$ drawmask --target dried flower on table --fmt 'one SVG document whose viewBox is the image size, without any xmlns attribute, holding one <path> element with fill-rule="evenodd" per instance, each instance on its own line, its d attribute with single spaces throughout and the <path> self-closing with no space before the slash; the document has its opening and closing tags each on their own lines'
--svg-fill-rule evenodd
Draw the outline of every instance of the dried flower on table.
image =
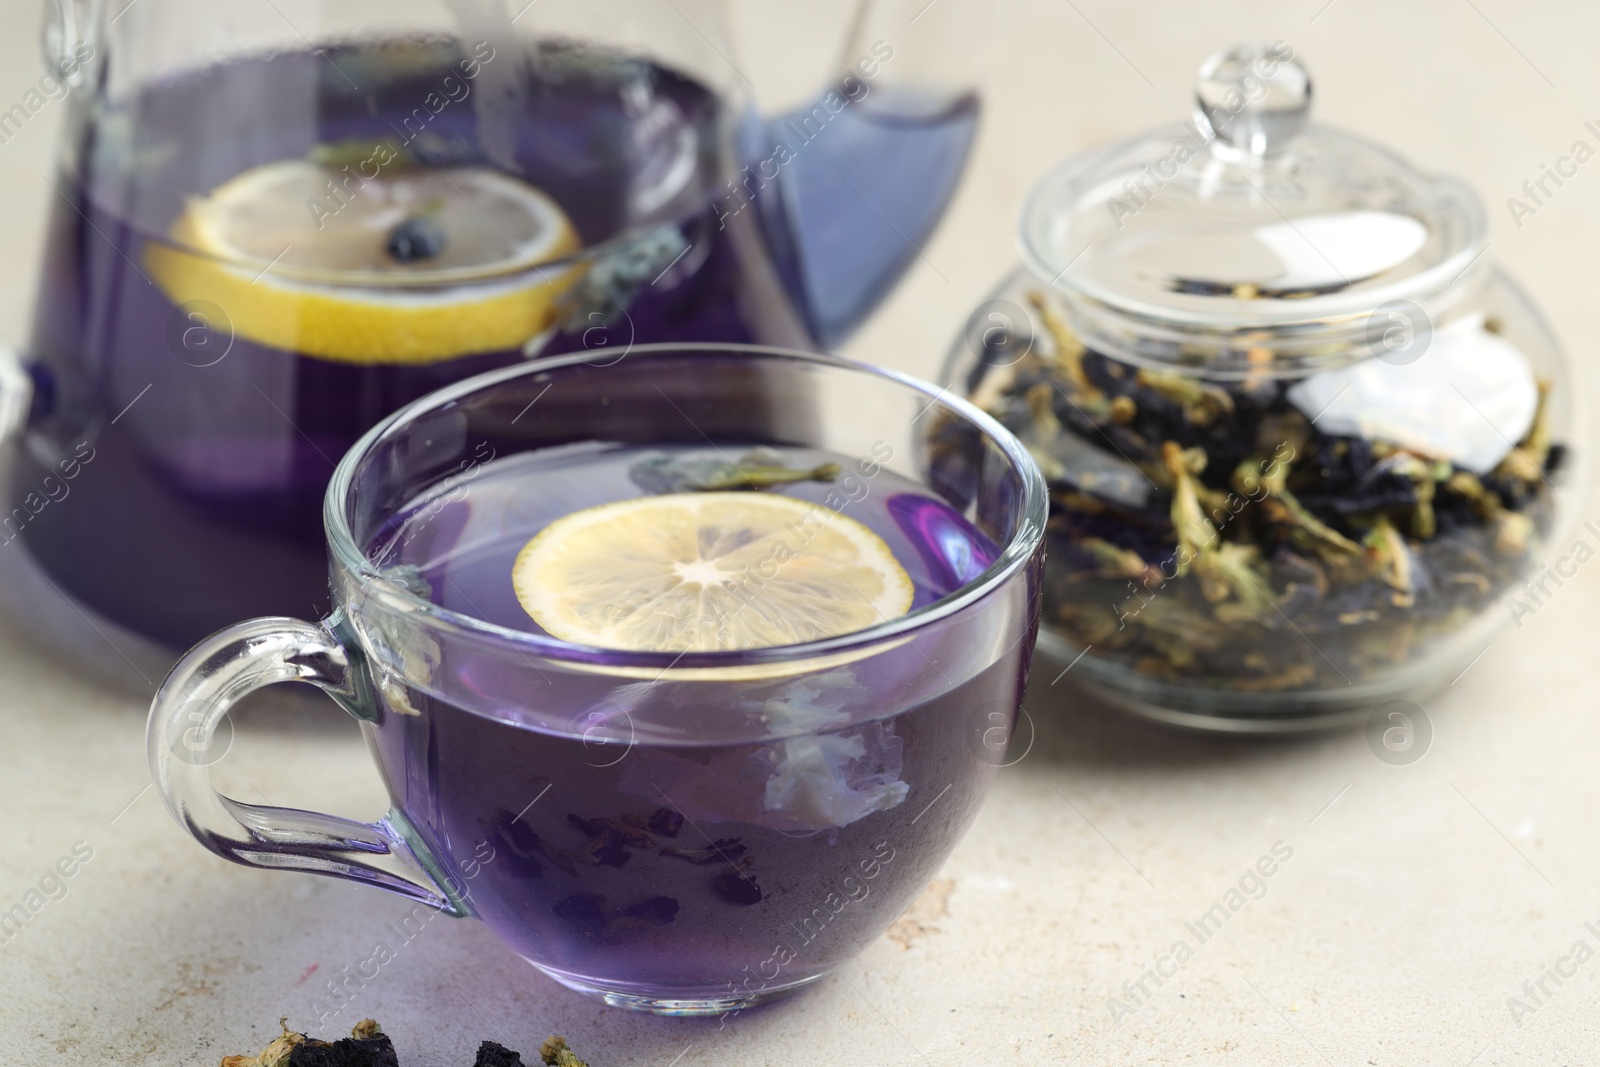
<svg viewBox="0 0 1600 1067">
<path fill-rule="evenodd" d="M 227 1056 L 222 1059 L 220 1067 L 398 1067 L 397 1057 L 391 1042 L 374 1020 L 364 1019 L 353 1028 L 350 1037 L 329 1042 L 311 1038 L 304 1034 L 290 1031 L 287 1026 L 287 1016 L 279 1019 L 281 1033 L 257 1056 Z"/>
<path fill-rule="evenodd" d="M 540 1050 L 541 1061 L 549 1067 L 589 1067 L 573 1053 L 565 1038 L 560 1036 L 551 1036 L 542 1043 Z"/>
<path fill-rule="evenodd" d="M 282 1033 L 257 1056 L 234 1055 L 223 1057 L 220 1067 L 398 1067 L 397 1056 L 389 1039 L 375 1020 L 365 1018 L 353 1028 L 349 1038 L 326 1042 L 289 1030 L 285 1016 L 279 1020 Z M 485 1040 L 479 1046 L 472 1067 L 524 1067 L 524 1061 L 519 1053 L 496 1042 Z M 540 1061 L 548 1067 L 588 1067 L 571 1049 L 563 1037 L 551 1036 L 540 1046 Z"/>
<path fill-rule="evenodd" d="M 519 1053 L 493 1041 L 484 1040 L 478 1048 L 473 1067 L 525 1067 L 524 1061 Z"/>
</svg>

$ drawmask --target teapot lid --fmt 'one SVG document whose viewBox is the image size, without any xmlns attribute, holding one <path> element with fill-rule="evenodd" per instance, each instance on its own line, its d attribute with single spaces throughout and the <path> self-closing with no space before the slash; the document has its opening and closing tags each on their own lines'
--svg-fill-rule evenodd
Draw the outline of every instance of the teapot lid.
<svg viewBox="0 0 1600 1067">
<path fill-rule="evenodd" d="M 1057 293 L 1086 342 L 1134 362 L 1204 366 L 1208 373 L 1260 374 L 1262 350 L 1271 351 L 1271 373 L 1297 374 L 1378 354 L 1397 313 L 1415 329 L 1444 322 L 1467 307 L 1486 271 L 1487 227 L 1481 201 L 1460 180 L 1423 173 L 1390 151 L 1353 135 L 1308 122 L 1313 83 L 1287 43 L 1239 47 L 1214 54 L 1201 65 L 1195 88 L 1196 114 L 1191 120 L 1070 158 L 1037 183 L 1022 208 L 1020 239 L 1029 268 Z"/>
</svg>

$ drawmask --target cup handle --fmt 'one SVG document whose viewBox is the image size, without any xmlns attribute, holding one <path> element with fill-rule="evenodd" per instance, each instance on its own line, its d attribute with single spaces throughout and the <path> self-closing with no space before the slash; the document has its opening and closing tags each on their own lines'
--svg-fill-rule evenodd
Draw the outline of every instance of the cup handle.
<svg viewBox="0 0 1600 1067">
<path fill-rule="evenodd" d="M 216 730 L 234 703 L 253 691 L 278 682 L 301 681 L 316 685 L 356 718 L 370 721 L 375 713 L 363 670 L 336 634 L 342 627 L 337 612 L 327 628 L 291 618 L 257 618 L 220 631 L 191 649 L 174 668 L 153 700 L 147 731 L 147 755 L 155 785 L 171 815 L 204 846 L 224 858 L 249 866 L 325 874 L 383 888 L 453 915 L 469 915 L 467 906 L 402 814 L 393 809 L 375 824 L 295 809 L 250 804 L 219 794 L 211 782 L 210 765 L 223 756 L 226 746 L 217 744 Z"/>
</svg>

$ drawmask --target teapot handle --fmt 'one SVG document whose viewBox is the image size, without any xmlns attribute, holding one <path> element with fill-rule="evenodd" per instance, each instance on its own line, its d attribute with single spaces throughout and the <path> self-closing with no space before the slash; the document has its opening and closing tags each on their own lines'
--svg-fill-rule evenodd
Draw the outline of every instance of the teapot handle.
<svg viewBox="0 0 1600 1067">
<path fill-rule="evenodd" d="M 992 19 L 974 17 L 963 5 L 931 3 L 926 0 L 860 0 L 853 12 L 844 49 L 827 82 L 807 103 L 765 121 L 770 153 L 748 161 L 749 183 L 777 181 L 795 263 L 795 282 L 815 338 L 826 350 L 839 347 L 880 303 L 908 269 L 919 263 L 944 278 L 924 249 L 957 188 L 974 143 L 980 108 L 973 84 L 971 55 Z"/>
<path fill-rule="evenodd" d="M 34 389 L 32 379 L 22 363 L 16 351 L 8 346 L 0 345 L 0 445 L 4 445 L 20 435 L 26 426 L 32 405 Z"/>
<path fill-rule="evenodd" d="M 44 60 L 49 69 L 69 86 L 75 88 L 92 83 L 91 73 L 100 58 L 103 0 L 48 0 L 41 38 L 41 48 Z M 122 7 L 112 21 L 133 5 L 129 3 Z"/>
</svg>

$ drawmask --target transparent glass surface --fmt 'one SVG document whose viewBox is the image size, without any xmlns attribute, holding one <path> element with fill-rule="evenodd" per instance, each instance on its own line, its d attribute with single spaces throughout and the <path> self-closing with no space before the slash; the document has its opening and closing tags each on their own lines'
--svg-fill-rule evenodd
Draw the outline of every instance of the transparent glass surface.
<svg viewBox="0 0 1600 1067">
<path fill-rule="evenodd" d="M 570 355 L 484 376 L 421 401 L 378 426 L 342 463 L 326 499 L 337 611 L 321 628 L 285 619 L 254 620 L 207 640 L 180 663 L 152 711 L 149 755 L 167 805 L 207 848 L 242 863 L 343 875 L 482 920 L 507 944 L 557 980 L 621 1006 L 674 1014 L 725 1014 L 811 983 L 874 939 L 927 884 L 970 820 L 1004 755 L 992 742 L 1015 721 L 1036 631 L 1046 494 L 1037 470 L 1019 442 L 977 410 L 926 385 L 832 358 L 769 349 L 705 346 L 643 349 L 604 369 Z M 855 633 L 781 647 L 722 652 L 626 652 L 565 644 L 530 624 L 508 625 L 491 608 L 509 572 L 488 583 L 395 563 L 395 531 L 425 539 L 498 513 L 497 473 L 610 449 L 671 448 L 818 450 L 842 459 L 813 506 L 849 515 L 884 515 L 951 574 L 907 614 Z M 377 826 L 245 805 L 212 792 L 203 758 L 210 730 L 243 691 L 290 678 L 320 684 L 361 721 L 394 807 Z M 534 507 L 572 487 L 557 477 L 523 473 L 517 505 Z M 760 581 L 747 588 L 752 610 L 760 610 Z"/>
<path fill-rule="evenodd" d="M 434 389 L 533 357 L 667 341 L 763 343 L 809 348 L 840 338 L 882 297 L 913 255 L 895 225 L 919 241 L 942 214 L 970 142 L 972 107 L 896 126 L 867 120 L 899 90 L 893 46 L 860 39 L 860 11 L 818 29 L 851 41 L 850 92 L 833 93 L 836 71 L 820 64 L 809 74 L 825 105 L 779 152 L 780 123 L 763 124 L 717 0 L 664 4 L 634 0 L 400 0 L 286 0 L 236 9 L 182 0 L 52 2 L 44 47 L 67 111 L 32 337 L 23 354 L 28 384 L 0 393 L 0 412 L 28 404 L 2 520 L 14 559 L 41 572 L 6 585 L 69 595 L 62 642 L 98 644 L 96 626 L 124 647 L 183 648 L 215 628 L 251 614 L 322 612 L 327 602 L 318 505 L 335 461 L 378 419 Z M 837 160 L 899 156 L 920 146 L 942 161 L 937 182 L 905 170 L 864 194 L 896 206 L 894 218 L 851 231 L 854 253 L 819 235 L 842 188 L 816 188 Z M 825 309 L 802 278 L 847 271 L 859 301 Z"/>
<path fill-rule="evenodd" d="M 1015 431 L 1041 464 L 1052 494 L 1042 646 L 1074 663 L 1071 677 L 1146 715 L 1208 729 L 1273 732 L 1332 725 L 1449 681 L 1482 652 L 1496 631 L 1543 600 L 1535 585 L 1549 550 L 1564 544 L 1574 508 L 1568 486 L 1585 484 L 1574 391 L 1562 351 L 1532 303 L 1491 261 L 1481 205 L 1462 181 L 1425 174 L 1387 150 L 1308 121 L 1311 79 L 1283 44 L 1221 52 L 1201 69 L 1195 121 L 1071 158 L 1042 179 L 1023 207 L 1019 236 L 1024 262 L 972 316 L 950 352 L 943 379 Z"/>
</svg>

